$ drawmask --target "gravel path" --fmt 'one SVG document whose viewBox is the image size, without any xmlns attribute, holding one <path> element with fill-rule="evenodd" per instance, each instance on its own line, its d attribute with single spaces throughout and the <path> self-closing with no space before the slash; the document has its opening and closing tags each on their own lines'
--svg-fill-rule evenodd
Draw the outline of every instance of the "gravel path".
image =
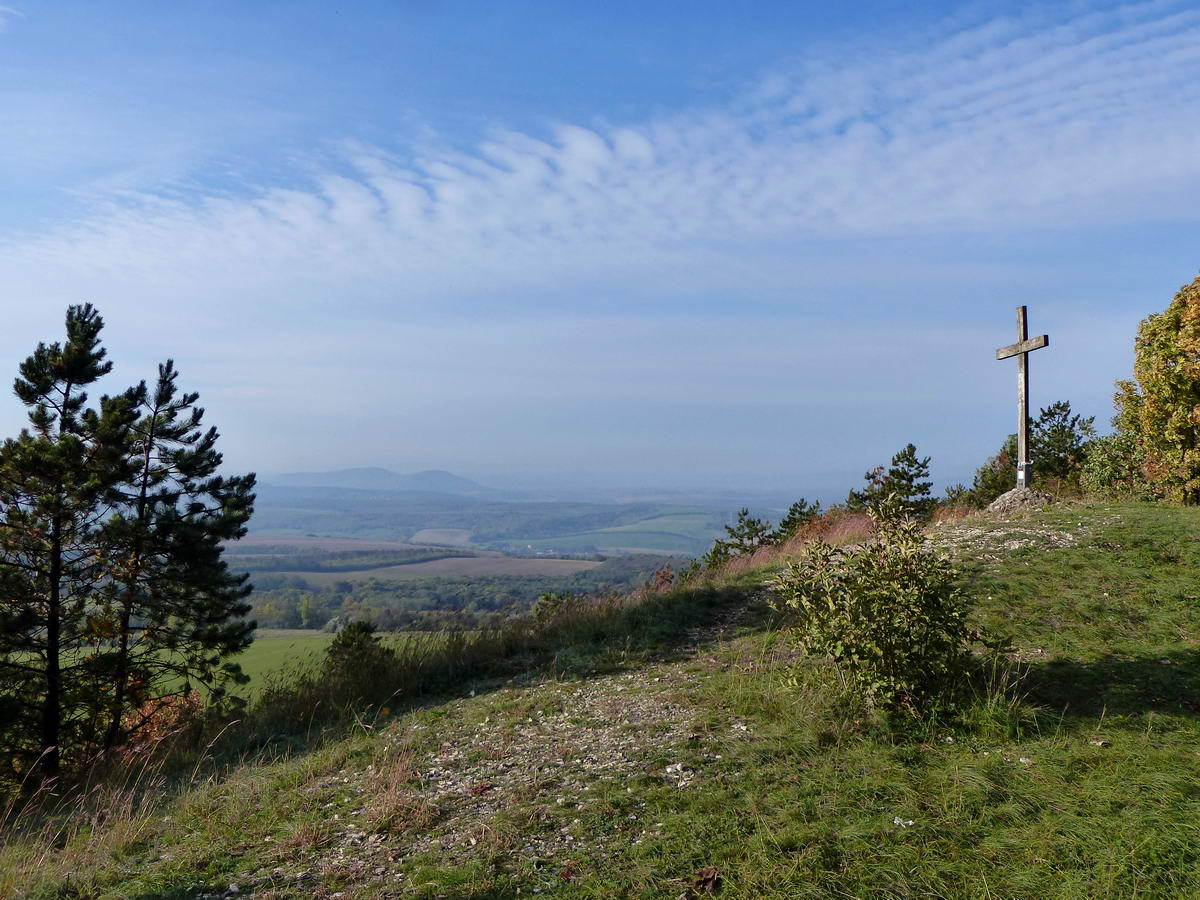
<svg viewBox="0 0 1200 900">
<path fill-rule="evenodd" d="M 374 762 L 360 769 L 347 768 L 307 786 L 306 793 L 329 811 L 328 828 L 295 835 L 280 851 L 285 864 L 239 875 L 230 890 L 208 898 L 361 897 L 403 897 L 413 889 L 402 869 L 424 853 L 442 868 L 482 860 L 495 864 L 531 863 L 568 873 L 583 840 L 568 813 L 584 814 L 597 799 L 596 785 L 653 773 L 687 790 L 696 774 L 681 763 L 660 763 L 694 738 L 695 710 L 681 697 L 698 677 L 678 662 L 579 682 L 547 682 L 524 687 L 506 687 L 484 696 L 453 701 L 438 722 L 398 723 L 381 734 Z M 501 827 L 501 819 L 527 815 L 520 828 Z M 537 811 L 558 808 L 563 815 L 549 816 Z M 603 847 L 587 846 L 589 854 L 603 853 Z"/>
</svg>

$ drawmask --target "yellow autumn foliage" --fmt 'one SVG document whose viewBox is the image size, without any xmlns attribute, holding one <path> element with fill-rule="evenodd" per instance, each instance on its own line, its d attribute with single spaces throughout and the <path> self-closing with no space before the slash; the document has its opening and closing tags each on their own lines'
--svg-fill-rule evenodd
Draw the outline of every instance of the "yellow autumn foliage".
<svg viewBox="0 0 1200 900">
<path fill-rule="evenodd" d="M 1143 454 L 1142 474 L 1148 484 L 1166 500 L 1188 504 L 1200 503 L 1200 280 L 1200 276 L 1178 291 L 1169 307 L 1163 312 L 1150 315 L 1140 323 L 1135 344 L 1134 381 L 1117 382 L 1117 424 L 1120 431 L 1135 437 Z"/>
</svg>

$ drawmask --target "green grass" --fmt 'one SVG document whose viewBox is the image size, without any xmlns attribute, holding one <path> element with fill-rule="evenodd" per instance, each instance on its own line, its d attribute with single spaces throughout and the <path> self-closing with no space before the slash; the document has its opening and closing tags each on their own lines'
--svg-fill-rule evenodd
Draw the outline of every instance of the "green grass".
<svg viewBox="0 0 1200 900">
<path fill-rule="evenodd" d="M 1037 545 L 1009 549 L 1001 562 L 967 561 L 972 592 L 979 598 L 982 621 L 991 628 L 1008 630 L 1023 647 L 1042 650 L 1051 658 L 1088 663 L 1143 656 L 1150 647 L 1164 655 L 1195 649 L 1200 630 L 1200 510 L 1131 505 L 1101 507 L 1066 507 L 1047 510 L 1036 517 L 1039 528 L 1073 534 L 1077 544 L 1053 550 Z"/>
<path fill-rule="evenodd" d="M 233 693 L 249 698 L 254 697 L 262 686 L 272 677 L 277 678 L 292 673 L 310 671 L 319 664 L 334 635 L 328 632 L 299 629 L 260 629 L 256 630 L 254 642 L 244 651 L 233 659 L 251 679 L 248 684 L 234 688 Z M 401 647 L 415 641 L 428 641 L 437 639 L 434 634 L 422 632 L 407 632 L 400 634 L 383 634 L 380 639 L 389 646 Z"/>
<path fill-rule="evenodd" d="M 539 895 L 574 898 L 703 896 L 705 871 L 715 866 L 721 898 L 867 897 L 1058 898 L 1200 897 L 1200 510 L 1157 506 L 1061 506 L 1020 519 L 968 521 L 934 533 L 970 535 L 956 544 L 981 625 L 1013 636 L 1009 691 L 980 691 L 934 724 L 894 723 L 856 712 L 840 700 L 823 668 L 800 662 L 789 639 L 753 601 L 762 573 L 741 575 L 737 589 L 751 605 L 735 639 L 692 654 L 675 651 L 696 638 L 680 616 L 725 616 L 728 605 L 690 606 L 687 591 L 661 599 L 595 640 L 567 636 L 550 664 L 524 679 L 479 681 L 450 701 L 438 700 L 279 761 L 247 765 L 105 827 L 32 865 L 34 849 L 17 844 L 0 853 L 0 895 L 19 883 L 33 897 L 193 897 L 255 871 L 265 871 L 257 896 L 387 896 L 374 873 L 378 864 L 404 897 L 496 898 Z M 409 846 L 427 832 L 460 831 L 455 804 L 440 799 L 434 787 L 477 757 L 434 757 L 490 734 L 500 746 L 554 711 L 569 713 L 572 692 L 589 684 L 596 670 L 637 672 L 636 691 L 662 695 L 686 715 L 688 737 L 676 746 L 624 749 L 635 774 L 590 778 L 582 791 L 565 778 L 571 759 L 531 774 L 529 790 L 509 795 L 477 828 L 478 843 L 457 856 Z M 687 788 L 663 773 L 680 763 L 696 774 Z M 315 873 L 311 882 L 287 880 L 298 872 Z M 387 799 L 387 817 L 377 818 L 379 798 Z"/>
<path fill-rule="evenodd" d="M 268 675 L 281 673 L 288 669 L 305 669 L 319 661 L 333 636 L 329 633 L 296 629 L 257 629 L 254 641 L 247 650 L 232 658 L 252 680 L 246 685 L 234 690 L 244 696 L 252 696 Z"/>
</svg>

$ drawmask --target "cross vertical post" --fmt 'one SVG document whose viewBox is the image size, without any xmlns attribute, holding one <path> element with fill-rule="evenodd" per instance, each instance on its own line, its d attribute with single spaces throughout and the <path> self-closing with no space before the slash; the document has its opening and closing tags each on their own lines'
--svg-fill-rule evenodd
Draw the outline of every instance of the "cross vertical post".
<svg viewBox="0 0 1200 900">
<path fill-rule="evenodd" d="M 1027 488 L 1032 475 L 1029 457 L 1029 385 L 1028 352 L 1023 352 L 1018 355 L 1018 419 L 1017 442 L 1017 461 L 1016 488 Z M 1018 343 L 1028 340 L 1027 307 L 1023 305 L 1017 308 Z"/>
<path fill-rule="evenodd" d="M 1032 479 L 1032 470 L 1029 457 L 1029 380 L 1028 353 L 1049 345 L 1048 335 L 1042 335 L 1032 339 L 1028 337 L 1027 314 L 1027 306 L 1017 306 L 1017 321 L 1018 343 L 1000 348 L 996 352 L 996 358 L 1000 360 L 1014 356 L 1018 356 L 1018 413 L 1016 479 L 1017 488 L 1028 488 Z"/>
</svg>

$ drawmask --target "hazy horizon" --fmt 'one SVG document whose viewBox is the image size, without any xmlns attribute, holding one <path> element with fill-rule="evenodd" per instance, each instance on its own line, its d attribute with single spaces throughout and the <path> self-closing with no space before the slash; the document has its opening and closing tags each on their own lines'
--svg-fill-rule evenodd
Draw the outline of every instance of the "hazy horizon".
<svg viewBox="0 0 1200 900">
<path fill-rule="evenodd" d="M 103 314 L 114 371 L 105 390 L 152 377 L 160 359 L 175 359 L 184 389 L 199 391 L 231 469 L 271 473 L 379 466 L 403 473 L 438 468 L 499 487 L 731 489 L 836 499 L 909 441 L 931 458 L 937 487 L 968 480 L 1015 425 L 1015 362 L 994 360 L 994 348 L 1015 341 L 1014 306 L 1029 304 L 1031 332 L 1052 338 L 1031 360 L 1034 409 L 1064 398 L 1106 430 L 1114 379 L 1130 376 L 1135 326 L 1195 276 L 1200 154 L 1200 10 L 1185 2 L 900 4 L 688 4 L 687 12 L 626 2 L 565 4 L 361 3 L 340 11 L 309 4 L 171 6 L 6 1 L 0 7 L 0 277 L 6 285 L 0 375 L 9 379 L 38 342 L 60 340 L 65 306 L 90 300 Z M 25 413 L 10 392 L 0 404 L 0 434 L 16 433 Z"/>
<path fill-rule="evenodd" d="M 855 473 L 843 483 L 839 478 L 841 473 L 833 473 L 827 481 L 811 480 L 806 484 L 772 480 L 757 484 L 732 477 L 725 481 L 693 482 L 665 479 L 639 481 L 625 481 L 602 472 L 559 473 L 553 476 L 521 475 L 488 472 L 481 470 L 482 474 L 454 471 L 449 474 L 465 478 L 488 490 L 538 496 L 560 493 L 565 497 L 579 498 L 594 494 L 603 502 L 623 502 L 627 494 L 629 502 L 637 502 L 656 493 L 666 496 L 695 495 L 710 499 L 722 494 L 735 501 L 738 496 L 744 496 L 746 502 L 771 500 L 777 504 L 788 504 L 802 497 L 827 504 L 844 500 L 848 488 L 862 486 L 862 472 Z M 291 476 L 343 472 L 342 467 L 301 472 L 264 471 L 256 473 L 261 484 L 288 485 Z M 398 475 L 411 475 L 426 472 L 448 472 L 444 469 L 404 470 L 386 466 L 348 467 L 348 469 L 381 469 Z"/>
</svg>

